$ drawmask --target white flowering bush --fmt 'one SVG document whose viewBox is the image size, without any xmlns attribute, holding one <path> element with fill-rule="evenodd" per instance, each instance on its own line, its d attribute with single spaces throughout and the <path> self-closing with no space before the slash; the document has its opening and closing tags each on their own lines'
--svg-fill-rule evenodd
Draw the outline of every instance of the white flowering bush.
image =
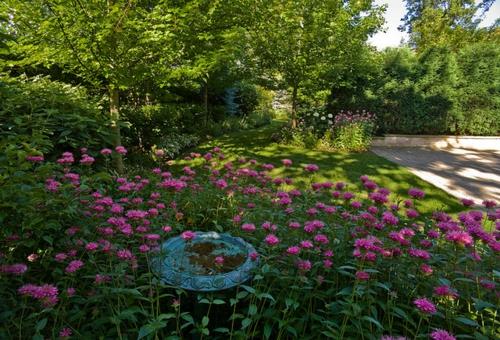
<svg viewBox="0 0 500 340">
<path fill-rule="evenodd" d="M 367 111 L 341 111 L 336 114 L 327 112 L 326 107 L 302 109 L 299 115 L 298 125 L 296 129 L 286 129 L 283 131 L 282 140 L 287 143 L 310 148 L 355 152 L 359 152 L 367 150 L 371 143 L 372 137 L 375 127 L 375 116 Z"/>
</svg>

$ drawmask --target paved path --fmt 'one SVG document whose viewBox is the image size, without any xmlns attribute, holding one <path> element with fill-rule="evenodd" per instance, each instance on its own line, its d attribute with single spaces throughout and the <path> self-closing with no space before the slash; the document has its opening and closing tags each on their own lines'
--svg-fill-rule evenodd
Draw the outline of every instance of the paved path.
<svg viewBox="0 0 500 340">
<path fill-rule="evenodd" d="M 458 149 L 436 150 L 428 148 L 408 147 L 372 147 L 373 152 L 389 160 L 409 168 L 414 174 L 458 198 L 473 198 L 478 204 L 486 199 L 492 199 L 500 203 L 500 151 L 479 151 L 467 149 Z"/>
</svg>

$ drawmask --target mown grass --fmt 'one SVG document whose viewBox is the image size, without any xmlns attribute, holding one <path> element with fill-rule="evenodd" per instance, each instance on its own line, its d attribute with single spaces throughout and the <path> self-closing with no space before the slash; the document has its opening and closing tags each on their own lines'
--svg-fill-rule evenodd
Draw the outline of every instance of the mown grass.
<svg viewBox="0 0 500 340">
<path fill-rule="evenodd" d="M 271 135 L 276 132 L 283 126 L 283 122 L 274 122 L 273 124 L 259 129 L 236 132 L 207 141 L 191 151 L 205 152 L 216 146 L 222 148 L 228 160 L 235 160 L 239 157 L 253 158 L 262 162 L 274 164 L 277 168 L 271 171 L 272 176 L 288 177 L 293 179 L 296 187 L 303 188 L 311 183 L 311 176 L 303 170 L 302 165 L 313 163 L 318 165 L 320 169 L 313 177 L 313 181 L 343 181 L 348 183 L 351 191 L 357 191 L 360 187 L 359 176 L 367 175 L 378 184 L 383 187 L 390 189 L 395 197 L 403 199 L 408 198 L 407 192 L 410 187 L 417 187 L 423 189 L 426 193 L 426 199 L 419 203 L 420 212 L 429 213 L 437 210 L 455 213 L 464 210 L 457 199 L 429 183 L 422 180 L 403 167 L 378 156 L 372 152 L 354 153 L 319 151 L 288 145 L 283 145 L 272 141 Z M 294 163 L 292 167 L 288 168 L 281 167 L 281 160 L 286 158 L 291 159 Z M 184 161 L 178 161 L 177 164 L 181 165 Z"/>
</svg>

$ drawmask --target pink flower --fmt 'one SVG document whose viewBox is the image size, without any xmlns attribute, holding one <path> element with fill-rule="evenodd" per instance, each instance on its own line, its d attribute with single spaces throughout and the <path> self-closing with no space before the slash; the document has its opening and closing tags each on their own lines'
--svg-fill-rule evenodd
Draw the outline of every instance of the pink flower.
<svg viewBox="0 0 500 340">
<path fill-rule="evenodd" d="M 249 258 L 253 261 L 256 261 L 258 258 L 258 254 L 255 252 L 253 252 L 249 254 Z"/>
<path fill-rule="evenodd" d="M 425 314 L 434 314 L 437 310 L 435 305 L 429 299 L 425 298 L 418 298 L 413 301 L 413 303 L 419 310 L 421 312 Z"/>
<path fill-rule="evenodd" d="M 415 188 L 410 188 L 408 192 L 409 195 L 414 198 L 420 199 L 424 198 L 425 194 L 421 189 Z"/>
<path fill-rule="evenodd" d="M 166 233 L 170 232 L 172 229 L 172 227 L 167 225 L 163 226 L 162 225 L 162 230 Z"/>
<path fill-rule="evenodd" d="M 420 267 L 421 272 L 425 275 L 430 275 L 434 272 L 433 271 L 432 267 L 426 264 L 422 264 Z"/>
<path fill-rule="evenodd" d="M 305 171 L 310 172 L 315 172 L 319 170 L 319 166 L 315 164 L 307 164 L 305 167 Z"/>
<path fill-rule="evenodd" d="M 399 219 L 390 212 L 389 211 L 385 211 L 382 215 L 382 220 L 385 224 L 392 225 L 396 225 L 399 223 Z"/>
<path fill-rule="evenodd" d="M 28 268 L 26 264 L 22 263 L 17 263 L 19 264 L 5 265 L 1 265 L 0 268 L 0 273 L 5 273 L 15 275 L 20 275 L 24 274 L 27 270 Z"/>
<path fill-rule="evenodd" d="M 333 263 L 334 262 L 329 259 L 325 259 L 324 261 L 323 259 L 323 267 L 326 269 L 328 269 L 332 267 Z"/>
<path fill-rule="evenodd" d="M 41 302 L 44 307 L 51 307 L 55 305 L 58 301 L 58 295 L 59 293 L 57 287 L 53 285 L 45 284 L 41 286 L 30 284 L 25 284 L 18 289 L 18 292 L 20 295 L 33 297 Z"/>
<path fill-rule="evenodd" d="M 364 281 L 366 281 L 370 279 L 370 274 L 364 271 L 357 271 L 355 275 L 357 280 Z"/>
<path fill-rule="evenodd" d="M 304 240 L 300 242 L 300 247 L 301 247 L 305 249 L 309 249 L 314 247 L 313 243 L 310 241 L 308 240 Z"/>
<path fill-rule="evenodd" d="M 458 293 L 450 288 L 449 286 L 445 285 L 441 285 L 434 288 L 434 294 L 438 296 L 448 297 L 449 298 L 454 299 L 458 297 Z"/>
<path fill-rule="evenodd" d="M 96 160 L 92 157 L 86 154 L 84 154 L 81 159 L 80 162 L 80 164 L 85 165 L 90 165 L 94 163 L 95 161 Z"/>
<path fill-rule="evenodd" d="M 186 241 L 190 241 L 191 240 L 196 236 L 195 232 L 189 230 L 187 231 L 186 231 L 181 234 L 181 238 Z"/>
<path fill-rule="evenodd" d="M 291 166 L 293 162 L 291 161 L 293 160 L 288 159 L 284 159 L 283 158 L 282 163 L 285 167 L 287 167 Z"/>
<path fill-rule="evenodd" d="M 431 333 L 430 336 L 432 340 L 456 340 L 456 338 L 450 333 L 444 330 L 440 329 L 437 329 Z"/>
<path fill-rule="evenodd" d="M 86 246 L 86 250 L 91 251 L 96 251 L 94 250 L 98 249 L 99 245 L 97 243 L 93 242 L 89 242 Z"/>
<path fill-rule="evenodd" d="M 134 257 L 130 250 L 124 249 L 120 250 L 119 249 L 116 253 L 117 257 L 122 260 L 130 260 L 134 259 Z"/>
<path fill-rule="evenodd" d="M 44 156 L 42 155 L 37 156 L 31 155 L 33 156 L 28 156 L 26 157 L 26 161 L 32 162 L 34 163 L 43 162 L 44 160 Z"/>
<path fill-rule="evenodd" d="M 68 297 L 71 297 L 75 295 L 76 291 L 76 289 L 72 287 L 70 287 L 66 289 L 66 293 Z"/>
<path fill-rule="evenodd" d="M 309 271 L 312 267 L 312 265 L 310 261 L 308 260 L 299 260 L 298 259 L 297 264 L 298 269 L 305 272 L 305 271 Z"/>
<path fill-rule="evenodd" d="M 408 209 L 406 212 L 406 216 L 409 218 L 415 218 L 419 216 L 419 214 L 416 210 L 412 209 Z"/>
<path fill-rule="evenodd" d="M 127 153 L 127 149 L 125 147 L 121 146 L 117 146 L 116 148 L 115 146 L 115 151 L 120 154 L 122 155 L 126 155 Z"/>
<path fill-rule="evenodd" d="M 111 277 L 107 275 L 96 274 L 95 277 L 94 282 L 95 284 L 99 284 L 109 282 L 111 281 Z"/>
<path fill-rule="evenodd" d="M 142 253 L 146 253 L 150 251 L 150 247 L 147 245 L 145 244 L 141 244 L 143 245 L 139 246 L 139 251 Z"/>
<path fill-rule="evenodd" d="M 300 253 L 300 247 L 296 246 L 292 246 L 287 249 L 287 254 L 292 255 L 296 255 Z"/>
<path fill-rule="evenodd" d="M 224 264 L 224 257 L 222 256 L 217 256 L 216 258 L 215 256 L 214 263 L 219 266 L 220 266 Z"/>
<path fill-rule="evenodd" d="M 496 206 L 496 202 L 492 200 L 484 200 L 481 204 L 487 208 L 492 208 Z"/>
<path fill-rule="evenodd" d="M 464 231 L 448 231 L 445 236 L 447 240 L 454 242 L 460 245 L 467 246 L 469 246 L 473 244 L 473 240 L 472 236 L 468 233 Z"/>
<path fill-rule="evenodd" d="M 241 229 L 247 232 L 252 232 L 256 230 L 256 228 L 254 224 L 248 223 L 246 223 L 241 226 Z"/>
<path fill-rule="evenodd" d="M 60 337 L 62 338 L 66 338 L 71 336 L 72 334 L 72 330 L 70 328 L 66 327 L 64 328 L 62 328 L 59 334 Z"/>
<path fill-rule="evenodd" d="M 105 155 L 110 155 L 112 154 L 112 150 L 108 148 L 103 148 L 100 152 L 101 154 L 107 156 Z"/>
<path fill-rule="evenodd" d="M 280 241 L 278 237 L 276 235 L 272 234 L 268 234 L 265 238 L 265 242 L 270 246 L 274 246 L 278 244 Z"/>
<path fill-rule="evenodd" d="M 316 234 L 314 238 L 314 241 L 321 244 L 328 244 L 329 242 L 328 237 L 326 235 L 320 234 Z"/>
<path fill-rule="evenodd" d="M 72 260 L 68 265 L 65 270 L 67 274 L 68 273 L 73 273 L 80 269 L 84 264 L 85 263 L 80 260 Z"/>
<path fill-rule="evenodd" d="M 468 199 L 464 198 L 460 200 L 463 205 L 467 207 L 471 206 L 475 204 L 474 200 L 470 199 Z"/>
<path fill-rule="evenodd" d="M 57 262 L 61 262 L 65 260 L 67 257 L 67 255 L 63 253 L 59 253 L 54 256 L 56 257 L 54 257 Z"/>
</svg>

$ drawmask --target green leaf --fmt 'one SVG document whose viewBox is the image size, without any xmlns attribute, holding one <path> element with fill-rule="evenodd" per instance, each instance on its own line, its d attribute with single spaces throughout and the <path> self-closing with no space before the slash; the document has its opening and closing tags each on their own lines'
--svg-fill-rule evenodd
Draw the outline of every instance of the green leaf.
<svg viewBox="0 0 500 340">
<path fill-rule="evenodd" d="M 474 305 L 477 311 L 481 311 L 487 308 L 495 308 L 497 307 L 493 304 L 479 299 L 473 298 L 474 302 Z"/>
<path fill-rule="evenodd" d="M 247 291 L 252 294 L 255 294 L 255 289 L 249 286 L 245 285 L 240 285 L 240 287 L 241 287 Z"/>
<path fill-rule="evenodd" d="M 183 319 L 191 324 L 194 324 L 194 320 L 192 316 L 190 314 L 186 313 L 187 314 L 182 314 L 181 317 Z"/>
<path fill-rule="evenodd" d="M 209 318 L 206 316 L 205 315 L 202 319 L 202 326 L 205 327 L 209 324 Z"/>
<path fill-rule="evenodd" d="M 47 324 L 48 319 L 46 318 L 39 320 L 36 325 L 35 328 L 36 331 L 38 332 L 44 329 Z"/>
<path fill-rule="evenodd" d="M 272 302 L 276 302 L 273 296 L 268 293 L 259 293 L 261 294 L 257 294 L 257 298 L 260 300 L 261 299 L 268 299 L 274 301 Z"/>
<path fill-rule="evenodd" d="M 271 324 L 267 323 L 264 326 L 264 336 L 267 340 L 271 336 L 272 328 Z"/>
<path fill-rule="evenodd" d="M 165 327 L 168 324 L 159 320 L 154 320 L 148 324 L 141 327 L 139 331 L 138 338 L 139 339 L 143 338 L 144 337 Z"/>
<path fill-rule="evenodd" d="M 257 312 L 257 306 L 255 304 L 251 304 L 249 307 L 248 311 L 249 315 L 255 315 Z"/>
<path fill-rule="evenodd" d="M 161 314 L 158 316 L 158 320 L 164 320 L 169 319 L 176 318 L 176 314 L 172 313 L 167 313 L 169 314 Z"/>
<path fill-rule="evenodd" d="M 466 325 L 473 327 L 479 327 L 479 325 L 476 321 L 463 317 L 458 317 L 454 319 Z"/>
<path fill-rule="evenodd" d="M 221 305 L 227 303 L 223 300 L 219 299 L 214 299 L 213 302 L 213 304 L 217 305 Z"/>
<path fill-rule="evenodd" d="M 244 298 L 248 296 L 249 294 L 248 292 L 244 291 L 240 292 L 239 292 L 236 297 L 239 300 Z"/>
<path fill-rule="evenodd" d="M 383 328 L 379 321 L 375 319 L 372 317 L 368 316 L 364 316 L 363 318 L 362 316 L 362 319 L 370 322 L 376 325 L 379 329 L 383 329 Z"/>
<path fill-rule="evenodd" d="M 253 321 L 249 318 L 246 318 L 242 320 L 242 329 L 244 329 L 248 327 L 252 322 Z"/>
<path fill-rule="evenodd" d="M 223 333 L 223 334 L 228 333 L 231 331 L 227 328 L 223 327 L 221 328 L 219 328 L 213 329 L 214 332 Z"/>
</svg>

